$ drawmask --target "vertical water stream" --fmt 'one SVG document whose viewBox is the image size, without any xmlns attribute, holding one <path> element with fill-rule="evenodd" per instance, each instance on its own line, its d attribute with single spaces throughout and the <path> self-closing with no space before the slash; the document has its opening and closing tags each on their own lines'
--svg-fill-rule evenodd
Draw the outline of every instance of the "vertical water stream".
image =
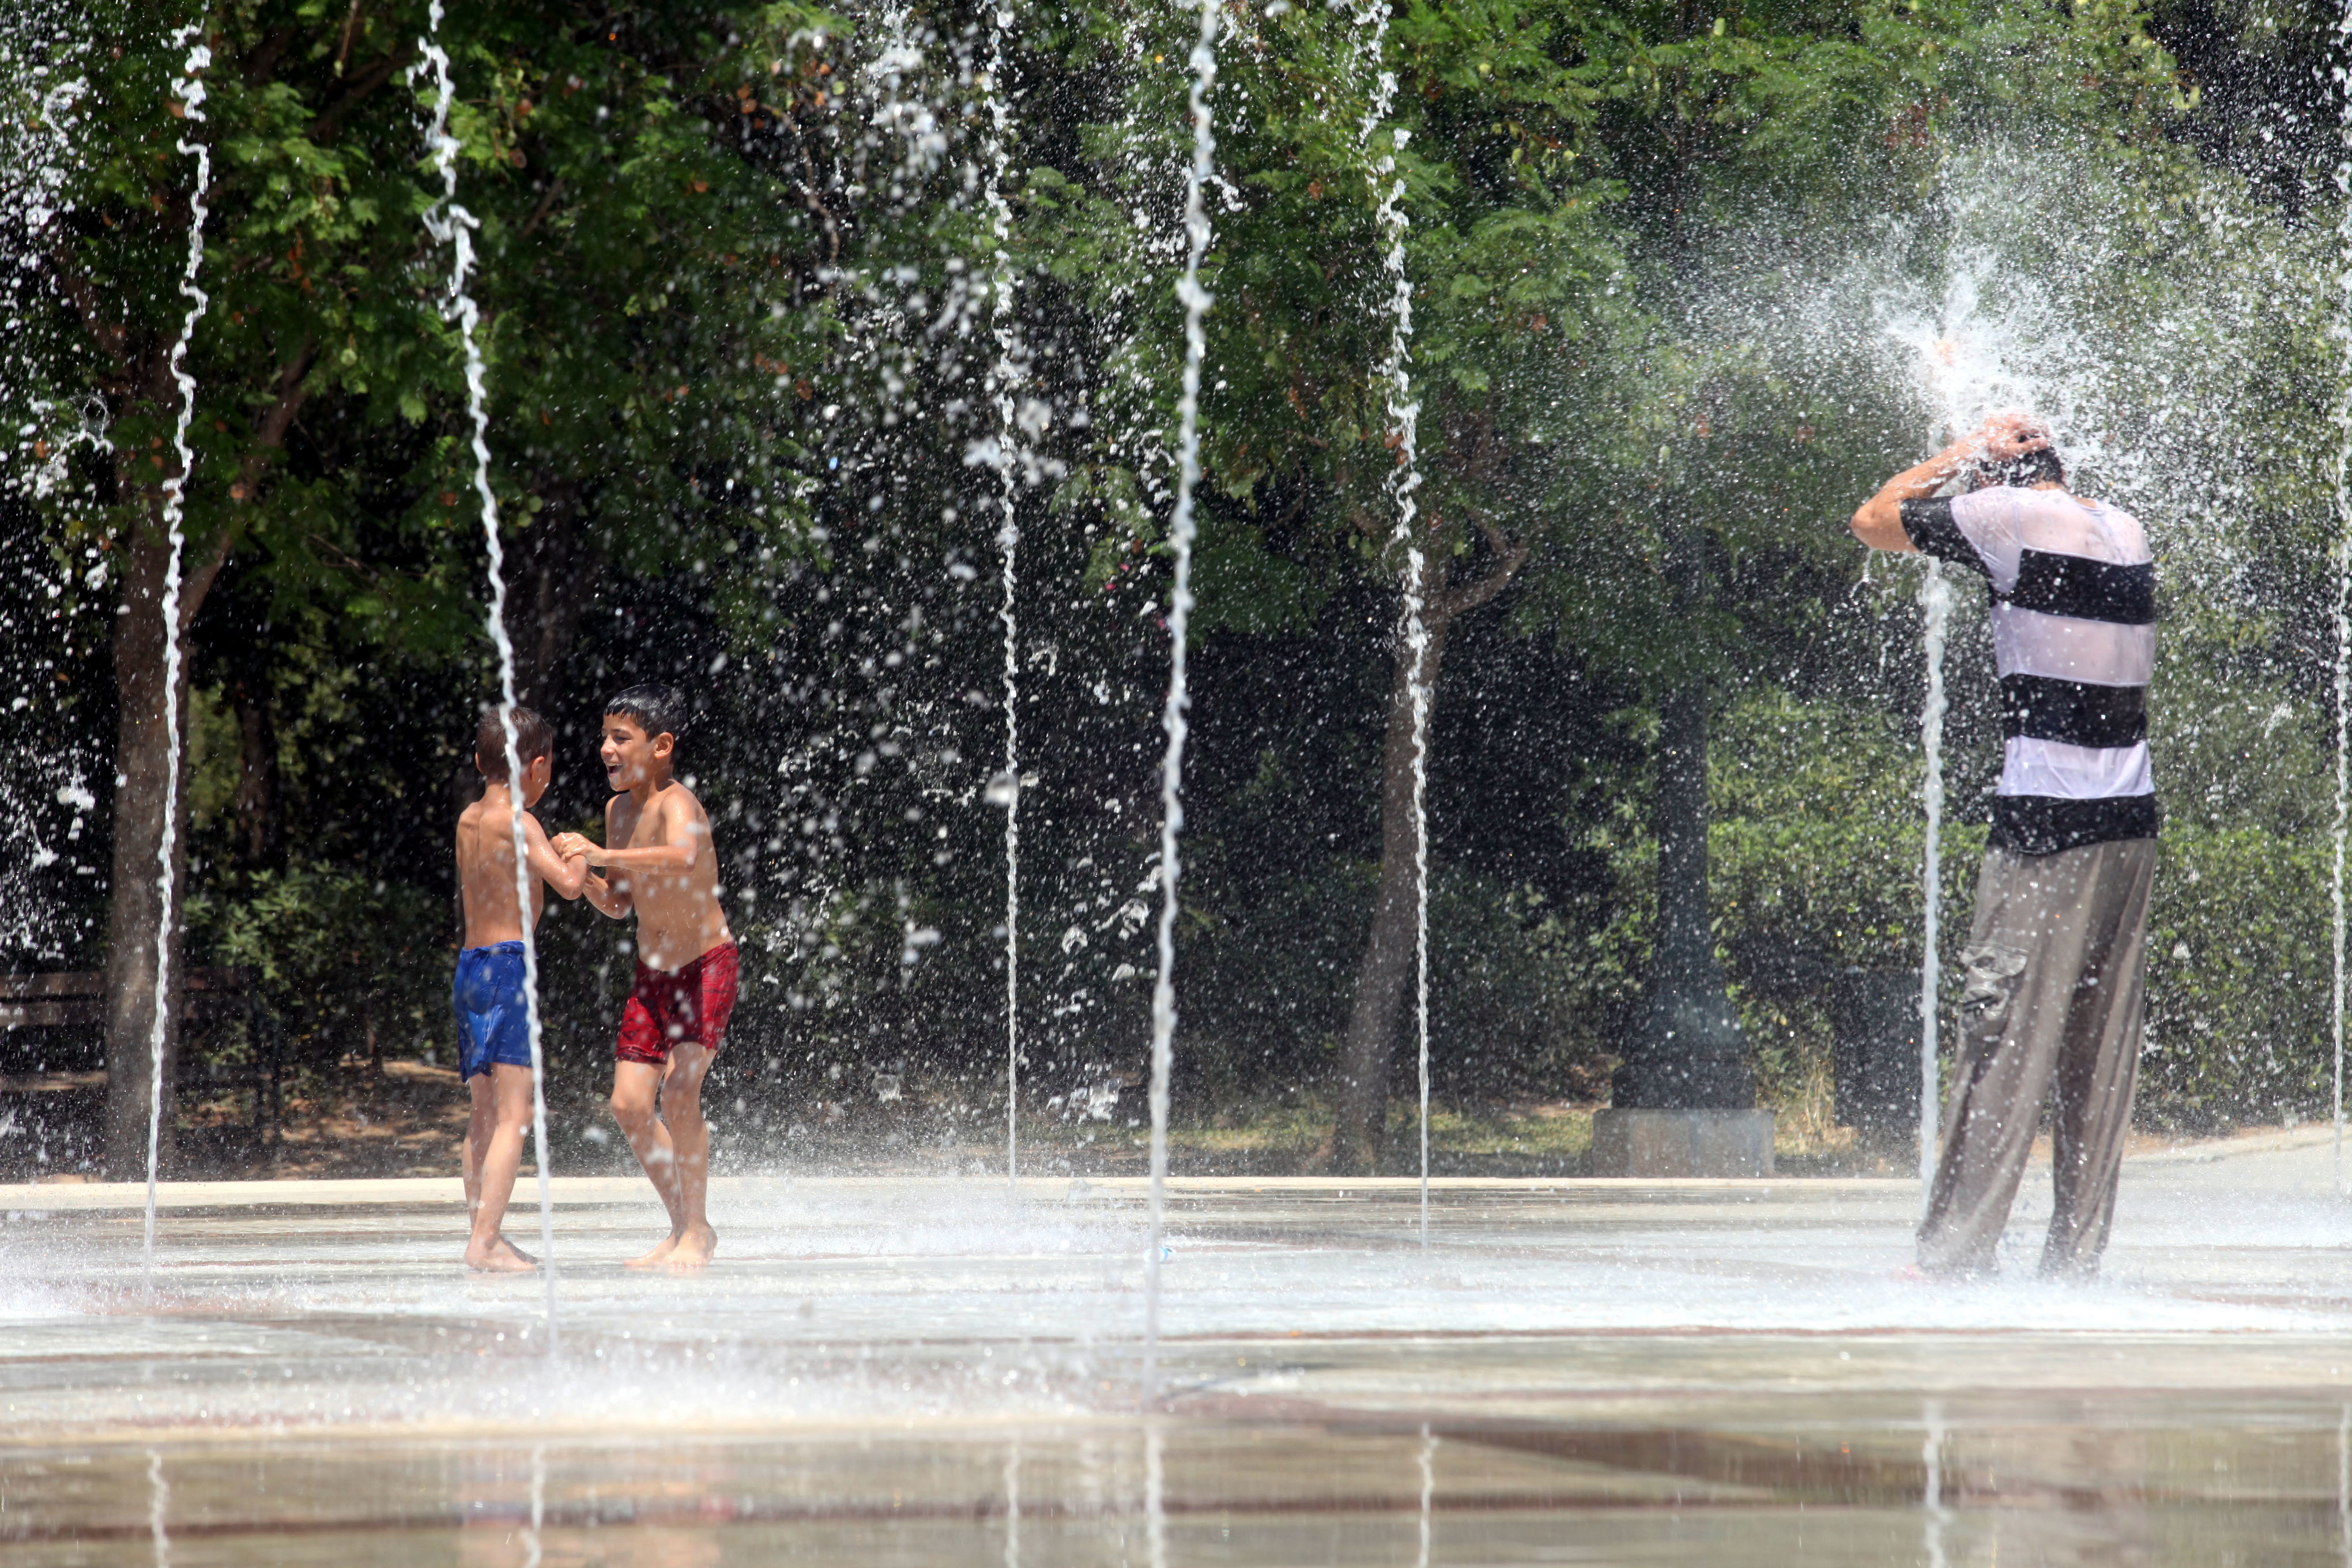
<svg viewBox="0 0 2352 1568">
<path fill-rule="evenodd" d="M 1005 33 L 1013 15 L 1006 0 L 991 7 L 990 58 L 984 82 L 989 125 L 984 196 L 992 239 L 992 331 L 999 353 L 988 377 L 998 419 L 992 464 L 997 478 L 1001 523 L 997 535 L 1002 562 L 1003 676 L 1005 752 L 1000 800 L 1005 811 L 1006 1152 L 1008 1187 L 1017 1192 L 1017 1119 L 1019 1079 L 1019 813 L 1021 781 L 1018 725 L 1017 518 L 1014 449 L 1018 436 L 1014 394 L 1022 377 L 1019 334 L 1012 311 L 1016 281 L 1010 257 L 1011 212 L 1002 186 L 1009 160 L 1006 141 L 1010 115 L 1003 93 Z"/>
<path fill-rule="evenodd" d="M 2352 461 L 2352 418 L 2347 418 L 2347 449 L 2338 456 L 2336 489 L 2340 535 L 2335 551 L 2336 584 L 2334 610 L 2336 653 L 2333 690 L 2336 719 L 2334 824 L 2331 876 L 2331 939 L 2333 967 L 2331 1015 L 2332 1057 L 2333 1187 L 2339 1196 L 2346 1194 L 2343 1151 L 2345 1127 L 2344 1089 L 2347 962 L 2346 858 L 2348 806 L 2352 802 L 2352 720 L 2347 699 L 2352 699 L 2352 497 L 2347 497 L 2346 469 Z"/>
<path fill-rule="evenodd" d="M 1006 1458 L 1003 1475 L 1005 1497 L 1005 1536 L 1003 1561 L 1005 1568 L 1021 1568 L 1021 1504 L 1020 1474 L 1022 1453 L 1020 1441 L 1016 1436 L 1012 1443 Z"/>
<path fill-rule="evenodd" d="M 504 622 L 507 597 L 497 501 L 489 481 L 484 363 L 477 338 L 479 309 L 466 289 L 474 263 L 472 235 L 478 223 L 456 199 L 457 141 L 448 129 L 454 94 L 448 57 L 436 39 L 445 11 L 440 0 L 431 0 L 428 36 L 418 44 L 433 72 L 436 100 L 428 141 L 444 192 L 423 216 L 433 240 L 452 247 L 452 265 L 443 309 L 460 324 L 475 470 L 473 479 L 486 539 L 489 589 L 487 626 L 499 657 L 502 725 L 509 784 L 511 844 L 525 965 L 525 996 L 533 1085 L 533 1135 L 549 1355 L 560 1350 L 552 1235 L 551 1174 L 548 1152 L 542 1019 L 522 794 L 523 773 L 514 710 L 519 706 L 514 648 Z"/>
<path fill-rule="evenodd" d="M 1147 1568 L 1168 1568 L 1165 1486 L 1164 1434 L 1157 1419 L 1147 1426 L 1145 1440 L 1145 1509 Z M 1214 0 L 1204 0 L 1203 10 Z"/>
<path fill-rule="evenodd" d="M 1179 406 L 1179 477 L 1169 536 L 1173 563 L 1168 627 L 1171 637 L 1171 680 L 1162 714 L 1167 744 L 1161 779 L 1160 879 L 1162 900 L 1157 928 L 1157 969 L 1151 1015 L 1150 1184 L 1142 1387 L 1146 1405 L 1156 1404 L 1170 1081 L 1175 1025 L 1173 930 L 1179 901 L 1179 839 L 1182 824 L 1181 767 L 1188 730 L 1187 639 L 1194 521 L 1194 490 L 1200 477 L 1199 390 L 1205 349 L 1204 317 L 1213 300 L 1199 283 L 1200 266 L 1211 239 L 1203 191 L 1213 171 L 1215 142 L 1208 100 L 1216 74 L 1215 47 L 1223 0 L 1198 0 L 1200 31 L 1189 62 L 1194 73 L 1188 101 L 1194 135 L 1194 155 L 1187 174 L 1184 226 L 1189 249 L 1177 295 L 1184 307 L 1186 348 Z"/>
<path fill-rule="evenodd" d="M 156 1568 L 170 1568 L 171 1560 L 170 1541 L 167 1526 L 170 1505 L 170 1488 L 164 1473 L 160 1452 L 152 1448 L 148 1450 L 149 1518 L 152 1559 Z"/>
<path fill-rule="evenodd" d="M 197 175 L 191 193 L 188 256 L 178 290 L 190 303 L 169 358 L 170 371 L 180 399 L 173 437 L 176 469 L 163 480 L 163 521 L 170 544 L 162 606 L 165 658 L 162 692 L 166 731 L 167 763 L 158 858 L 159 908 L 155 958 L 154 1003 L 150 1037 L 150 1100 L 142 1235 L 142 1289 L 152 1289 L 156 1228 L 161 1121 L 166 1089 L 166 1045 L 171 1017 L 170 967 L 176 891 L 175 851 L 184 739 L 179 702 L 183 658 L 180 620 L 184 532 L 185 488 L 194 456 L 187 441 L 194 415 L 196 383 L 184 366 L 193 334 L 208 305 L 208 296 L 196 283 L 204 258 L 211 165 L 208 144 L 182 136 L 175 150 L 197 161 Z M 173 44 L 188 48 L 175 89 L 184 121 L 201 124 L 206 91 L 202 74 L 212 61 L 198 21 L 173 33 Z"/>
<path fill-rule="evenodd" d="M 1390 8 L 1385 0 L 1370 0 L 1356 17 L 1359 29 L 1370 26 L 1360 48 L 1360 69 L 1374 82 L 1360 128 L 1360 148 L 1367 158 L 1367 174 L 1376 200 L 1376 219 L 1386 245 L 1383 261 L 1391 329 L 1389 345 L 1376 377 L 1383 388 L 1388 437 L 1397 456 L 1382 485 L 1394 510 L 1391 546 L 1402 553 L 1401 636 L 1412 658 L 1412 817 L 1415 869 L 1415 981 L 1421 1240 L 1425 1248 L 1429 1238 L 1429 1131 L 1430 1090 L 1428 942 L 1427 745 L 1430 698 L 1428 658 L 1431 644 L 1424 618 L 1425 557 L 1412 531 L 1422 478 L 1417 467 L 1417 402 L 1412 396 L 1409 369 L 1412 310 L 1404 241 L 1409 221 L 1401 205 L 1406 184 L 1397 170 L 1397 154 L 1406 144 L 1408 132 L 1392 127 L 1389 151 L 1371 157 L 1372 135 L 1391 109 L 1397 76 L 1383 64 Z"/>
<path fill-rule="evenodd" d="M 2347 153 L 2336 166 L 2335 180 L 2339 195 L 2338 251 L 2344 296 L 2336 328 L 2342 345 L 2336 418 L 2341 435 L 2334 472 L 2334 491 L 2338 531 L 2335 563 L 2336 579 L 2334 615 L 2336 650 L 2333 689 L 2336 723 L 2336 794 L 2331 879 L 2333 1100 L 2333 1185 L 2339 1197 L 2346 1193 L 2344 1161 L 2345 1108 L 2344 1103 L 2347 951 L 2346 874 L 2347 813 L 2352 811 L 2352 73 L 2337 68 L 2339 136 Z M 2352 0 L 2348 0 L 2336 26 L 2339 41 L 2352 39 Z"/>
<path fill-rule="evenodd" d="M 1417 1568 L 1430 1568 L 1433 1561 L 1433 1522 L 1434 1460 L 1440 1440 L 1434 1436 L 1427 1422 L 1421 1426 L 1421 1442 L 1418 1458 L 1420 1489 L 1419 1504 Z"/>
<path fill-rule="evenodd" d="M 1931 1195 L 1937 1152 L 1939 1109 L 1940 837 L 1945 799 L 1942 755 L 1943 728 L 1948 708 L 1944 669 L 1953 592 L 1937 560 L 1923 556 L 1924 573 L 1920 587 L 1926 673 L 1920 722 L 1923 748 L 1923 941 L 1919 1006 L 1918 1158 L 1921 1215 L 1925 1216 Z M 1926 344 L 1923 357 L 1930 383 L 1941 405 L 1942 426 L 1928 432 L 1931 448 L 1948 443 L 1964 429 L 1959 341 L 1947 334 Z"/>
<path fill-rule="evenodd" d="M 2352 1568 L 2352 1405 L 2347 1405 L 2340 1410 L 2336 1448 L 2336 1516 L 2339 1557 L 2347 1568 Z"/>
<path fill-rule="evenodd" d="M 1921 586 L 1926 686 L 1920 721 L 1923 743 L 1923 895 L 1925 907 L 1920 1005 L 1919 1163 L 1923 1217 L 1928 1202 L 1936 1163 L 1940 1080 L 1938 1070 L 1940 878 L 1940 833 L 1945 798 L 1942 762 L 1943 725 L 1948 708 L 1944 667 L 1952 592 L 1937 561 L 1927 559 Z"/>
<path fill-rule="evenodd" d="M 548 1468 L 545 1444 L 533 1445 L 530 1455 L 528 1527 L 523 1533 L 524 1554 L 521 1568 L 541 1568 L 543 1550 L 542 1546 Z"/>
<path fill-rule="evenodd" d="M 1948 1515 L 1942 1495 L 1943 1447 L 1946 1436 L 1942 1403 L 1931 1399 L 1925 1405 L 1922 1458 L 1923 1485 L 1922 1505 L 1924 1557 L 1928 1568 L 1946 1568 L 1945 1527 Z"/>
</svg>

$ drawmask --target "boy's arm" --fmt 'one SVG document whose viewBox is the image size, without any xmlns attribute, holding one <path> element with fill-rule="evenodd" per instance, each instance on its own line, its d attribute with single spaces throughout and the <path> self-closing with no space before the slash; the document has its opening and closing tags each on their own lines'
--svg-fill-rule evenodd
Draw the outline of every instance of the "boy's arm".
<svg viewBox="0 0 2352 1568">
<path fill-rule="evenodd" d="M 556 852 L 568 858 L 577 856 L 582 868 L 582 890 L 594 908 L 608 918 L 623 919 L 632 912 L 633 900 L 625 877 L 603 878 L 591 869 L 591 855 L 601 848 L 583 835 L 567 833 L 558 836 L 554 845 Z M 614 837 L 613 802 L 607 801 L 605 830 L 607 839 Z"/>
<path fill-rule="evenodd" d="M 531 872 L 541 878 L 550 889 L 568 901 L 576 900 L 581 895 L 588 869 L 585 858 L 577 855 L 560 856 L 535 816 L 526 813 L 527 863 Z"/>
<path fill-rule="evenodd" d="M 633 901 L 625 879 L 608 880 L 585 867 L 583 862 L 583 892 L 593 907 L 608 918 L 622 919 L 632 913 Z"/>
<path fill-rule="evenodd" d="M 696 869 L 711 836 L 707 823 L 682 801 L 656 803 L 655 809 L 665 814 L 664 826 L 667 842 L 653 846 L 616 848 L 592 847 L 587 852 L 589 859 L 612 870 L 681 874 Z"/>
</svg>

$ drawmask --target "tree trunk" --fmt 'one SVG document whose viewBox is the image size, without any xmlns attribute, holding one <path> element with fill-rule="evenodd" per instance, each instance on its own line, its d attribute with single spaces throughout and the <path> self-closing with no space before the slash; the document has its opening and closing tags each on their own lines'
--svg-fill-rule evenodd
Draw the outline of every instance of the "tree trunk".
<svg viewBox="0 0 2352 1568">
<path fill-rule="evenodd" d="M 235 801 L 237 837 L 242 861 L 249 869 L 264 866 L 274 852 L 277 828 L 277 745 L 266 676 L 257 669 L 238 675 L 232 682 L 232 696 L 239 730 L 240 779 Z"/>
<path fill-rule="evenodd" d="M 182 651 L 178 680 L 167 692 L 163 598 L 172 549 L 163 527 L 163 477 L 140 463 L 161 466 L 160 456 L 125 452 L 117 458 L 119 495 L 140 502 L 123 539 L 122 598 L 111 643 L 119 707 L 105 999 L 105 1042 L 108 1079 L 103 1155 L 108 1172 L 121 1179 L 145 1171 L 150 1106 L 160 1092 L 159 1167 L 172 1147 L 171 1093 L 177 1058 L 184 964 L 180 912 L 185 897 L 189 797 L 184 786 L 174 791 L 172 907 L 165 909 L 160 880 L 167 782 L 185 756 L 173 757 L 166 714 L 176 714 L 184 743 L 188 712 L 190 627 L 233 550 L 238 525 L 227 521 L 202 553 L 184 550 L 176 632 Z M 307 339 L 278 370 L 274 397 L 227 491 L 239 509 L 251 505 L 308 395 L 303 383 L 313 351 Z M 151 340 L 121 363 L 127 383 L 142 388 L 151 412 L 173 406 L 177 394 L 160 340 Z M 169 943 L 169 994 L 162 998 L 163 1069 L 158 1086 L 152 1042 L 159 1002 L 155 987 L 159 934 Z M 85 288 L 78 304 L 100 342 L 120 341 L 101 321 Z"/>
<path fill-rule="evenodd" d="M 543 510 L 516 537 L 509 558 L 517 571 L 509 601 L 509 635 L 515 647 L 518 700 L 545 715 L 561 668 L 574 641 L 582 616 L 602 574 L 604 553 L 601 542 L 583 545 L 578 498 L 569 486 L 551 486 L 543 490 Z"/>
<path fill-rule="evenodd" d="M 1703 669 L 1687 668 L 1661 700 L 1654 829 L 1658 845 L 1657 910 L 1652 961 L 1642 1020 L 1612 1085 L 1612 1105 L 1626 1109 L 1750 1109 L 1754 1103 L 1754 1084 L 1738 1024 L 1715 951 L 1709 899 L 1707 776 L 1707 683 Z M 1684 525 L 1669 548 L 1677 619 L 1690 625 L 1705 598 L 1704 540 L 1696 527 Z"/>
<path fill-rule="evenodd" d="M 170 994 L 164 998 L 161 1154 L 167 1159 L 172 1142 L 171 1087 L 176 1064 L 183 971 L 178 907 L 184 897 L 188 800 L 180 790 L 173 856 L 173 906 L 167 921 L 159 880 L 166 794 L 173 761 L 166 725 L 167 700 L 186 721 L 189 666 L 184 655 L 177 689 L 166 693 L 163 597 L 170 546 L 152 526 L 133 526 L 127 543 L 122 603 L 111 643 L 119 710 L 105 1005 L 105 1046 L 108 1078 L 104 1154 L 106 1172 L 116 1179 L 131 1179 L 145 1173 L 153 1076 L 152 1037 L 158 1005 L 156 984 L 158 931 L 170 931 Z M 194 615 L 184 588 L 183 627 Z"/>
<path fill-rule="evenodd" d="M 1399 637 L 1381 770 L 1381 863 L 1370 932 L 1358 969 L 1341 1059 L 1339 1104 L 1331 1153 L 1332 1170 L 1360 1173 L 1376 1169 L 1383 1152 L 1389 1079 L 1395 1050 L 1400 1004 L 1415 970 L 1421 876 L 1412 807 L 1415 742 L 1412 717 L 1415 654 L 1408 642 Z M 1419 678 L 1433 708 L 1435 684 L 1451 616 L 1438 608 L 1433 597 L 1424 619 L 1428 643 Z"/>
</svg>

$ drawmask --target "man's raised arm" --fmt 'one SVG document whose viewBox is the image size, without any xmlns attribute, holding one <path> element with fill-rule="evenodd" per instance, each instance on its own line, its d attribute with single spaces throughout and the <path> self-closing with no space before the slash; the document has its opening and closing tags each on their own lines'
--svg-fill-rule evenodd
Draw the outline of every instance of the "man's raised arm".
<svg viewBox="0 0 2352 1568">
<path fill-rule="evenodd" d="M 1916 550 L 1903 526 L 1900 510 L 1902 502 L 1929 499 L 1971 463 L 1983 458 L 2011 459 L 2051 444 L 2047 429 L 2026 415 L 2004 414 L 1992 416 L 1981 429 L 1956 441 L 1934 458 L 1894 476 L 1853 514 L 1850 527 L 1856 539 L 1874 549 L 1908 553 Z"/>
</svg>

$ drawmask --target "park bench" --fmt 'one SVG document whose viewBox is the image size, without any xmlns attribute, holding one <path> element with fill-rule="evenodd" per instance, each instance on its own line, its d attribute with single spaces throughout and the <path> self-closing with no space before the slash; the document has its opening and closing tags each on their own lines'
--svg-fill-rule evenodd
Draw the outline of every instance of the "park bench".
<svg viewBox="0 0 2352 1568">
<path fill-rule="evenodd" d="M 253 1126 L 277 1125 L 280 1116 L 281 1048 L 277 1019 L 261 1005 L 244 970 L 198 967 L 186 972 L 179 1011 L 184 1031 L 176 1083 L 181 1089 L 250 1089 L 254 1095 Z M 0 974 L 0 1040 L 13 1046 L 19 1030 L 101 1029 L 104 1022 L 104 975 L 99 971 Z M 45 1063 L 31 1072 L 0 1070 L 0 1095 L 39 1095 L 102 1089 L 109 1077 L 101 1061 L 79 1069 L 52 1069 Z M 249 1063 L 226 1068 L 202 1063 L 199 1048 L 208 1032 L 232 1021 L 246 1021 L 255 1050 Z"/>
</svg>

